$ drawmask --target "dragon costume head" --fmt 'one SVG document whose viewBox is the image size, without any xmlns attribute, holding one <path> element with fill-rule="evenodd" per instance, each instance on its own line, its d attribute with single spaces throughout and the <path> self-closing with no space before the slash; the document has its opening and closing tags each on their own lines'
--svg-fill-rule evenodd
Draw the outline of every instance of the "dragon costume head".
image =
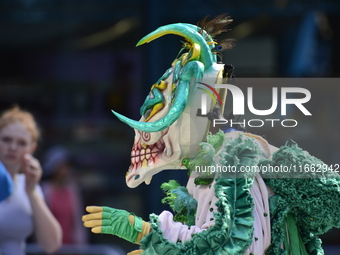
<svg viewBox="0 0 340 255">
<path fill-rule="evenodd" d="M 131 164 L 126 175 L 126 183 L 131 189 L 144 182 L 149 185 L 154 174 L 166 169 L 177 169 L 184 168 L 181 164 L 181 159 L 189 157 L 199 149 L 198 143 L 204 139 L 209 129 L 210 123 L 208 117 L 200 115 L 202 95 L 211 95 L 207 99 L 208 110 L 216 106 L 223 110 L 224 105 L 225 91 L 221 89 L 218 91 L 214 89 L 215 84 L 221 83 L 228 74 L 224 70 L 224 64 L 217 64 L 216 54 L 230 45 L 230 40 L 226 40 L 218 44 L 213 40 L 212 36 L 225 31 L 225 26 L 231 22 L 228 16 L 221 15 L 211 20 L 205 19 L 197 26 L 189 24 L 180 23 L 163 26 L 138 41 L 137 46 L 144 44 L 167 34 L 174 34 L 184 37 L 185 41 L 179 57 L 174 60 L 171 66 L 157 82 L 153 84 L 140 110 L 141 117 L 139 121 L 132 120 L 116 112 L 112 111 L 120 120 L 127 124 L 135 130 L 134 144 L 131 153 Z"/>
</svg>

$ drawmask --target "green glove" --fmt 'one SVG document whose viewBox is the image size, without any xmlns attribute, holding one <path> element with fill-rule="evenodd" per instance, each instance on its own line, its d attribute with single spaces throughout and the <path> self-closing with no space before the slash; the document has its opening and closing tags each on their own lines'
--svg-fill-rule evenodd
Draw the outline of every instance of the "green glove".
<svg viewBox="0 0 340 255">
<path fill-rule="evenodd" d="M 85 210 L 91 214 L 83 215 L 82 219 L 84 222 L 84 226 L 91 228 L 93 233 L 99 233 L 110 234 L 115 235 L 128 241 L 134 243 L 138 243 L 144 236 L 150 232 L 150 227 L 149 223 L 144 222 L 141 218 L 134 215 L 126 211 L 107 207 L 88 206 Z"/>
</svg>

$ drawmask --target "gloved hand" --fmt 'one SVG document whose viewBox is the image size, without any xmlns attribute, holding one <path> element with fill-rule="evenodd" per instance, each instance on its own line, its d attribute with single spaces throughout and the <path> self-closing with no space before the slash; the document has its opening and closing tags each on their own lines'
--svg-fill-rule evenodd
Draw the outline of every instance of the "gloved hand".
<svg viewBox="0 0 340 255">
<path fill-rule="evenodd" d="M 85 210 L 91 214 L 84 215 L 82 218 L 85 227 L 92 228 L 91 231 L 94 233 L 100 233 L 116 235 L 130 242 L 138 244 L 141 239 L 150 232 L 150 224 L 144 221 L 140 218 L 129 212 L 104 206 L 103 207 L 93 206 L 88 206 Z"/>
</svg>

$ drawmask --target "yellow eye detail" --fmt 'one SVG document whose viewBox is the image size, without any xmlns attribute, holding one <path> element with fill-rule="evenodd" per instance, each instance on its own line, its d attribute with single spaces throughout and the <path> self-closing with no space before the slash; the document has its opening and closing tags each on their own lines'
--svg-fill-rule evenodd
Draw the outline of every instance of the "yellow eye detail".
<svg viewBox="0 0 340 255">
<path fill-rule="evenodd" d="M 154 85 L 154 87 L 159 88 L 157 89 L 163 90 L 167 87 L 167 83 L 166 82 L 162 80 L 163 81 L 161 81 L 157 84 Z"/>
<path fill-rule="evenodd" d="M 163 109 L 164 105 L 164 103 L 159 103 L 155 105 L 154 105 L 150 114 L 146 120 L 144 121 L 146 122 L 150 120 L 148 119 L 150 119 L 158 112 L 162 109 Z"/>
</svg>

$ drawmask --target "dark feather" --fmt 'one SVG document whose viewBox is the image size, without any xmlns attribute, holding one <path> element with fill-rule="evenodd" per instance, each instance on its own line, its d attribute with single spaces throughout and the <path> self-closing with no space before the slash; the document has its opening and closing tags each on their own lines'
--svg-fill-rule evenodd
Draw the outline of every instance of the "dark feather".
<svg viewBox="0 0 340 255">
<path fill-rule="evenodd" d="M 204 17 L 203 19 L 198 22 L 197 26 L 206 31 L 209 35 L 213 37 L 224 32 L 226 32 L 230 30 L 225 27 L 228 25 L 232 22 L 232 20 L 228 14 L 221 14 L 212 19 L 209 19 L 209 16 Z M 202 29 L 200 32 L 202 33 Z"/>
<path fill-rule="evenodd" d="M 235 40 L 231 38 L 227 38 L 229 39 L 225 39 L 219 42 L 216 47 L 220 46 L 218 47 L 220 47 L 218 51 L 220 52 L 225 50 L 230 49 L 234 46 L 234 42 Z"/>
<path fill-rule="evenodd" d="M 200 33 L 203 34 L 203 30 L 205 31 L 213 38 L 217 35 L 221 34 L 221 33 L 229 31 L 231 29 L 227 29 L 227 26 L 233 21 L 230 16 L 227 15 L 229 14 L 221 14 L 211 19 L 210 20 L 209 15 L 205 17 L 197 23 L 197 26 L 201 28 Z M 234 39 L 225 39 L 223 40 L 214 46 L 216 47 L 211 51 L 215 54 L 221 59 L 222 59 L 222 54 L 221 52 L 228 49 L 231 49 L 233 46 Z M 212 39 L 206 38 L 205 38 L 208 42 Z"/>
<path fill-rule="evenodd" d="M 212 51 L 222 60 L 222 56 L 223 56 L 222 52 L 225 50 L 230 49 L 234 46 L 234 43 L 235 39 L 229 38 L 227 39 L 225 39 L 218 43 Z"/>
</svg>

